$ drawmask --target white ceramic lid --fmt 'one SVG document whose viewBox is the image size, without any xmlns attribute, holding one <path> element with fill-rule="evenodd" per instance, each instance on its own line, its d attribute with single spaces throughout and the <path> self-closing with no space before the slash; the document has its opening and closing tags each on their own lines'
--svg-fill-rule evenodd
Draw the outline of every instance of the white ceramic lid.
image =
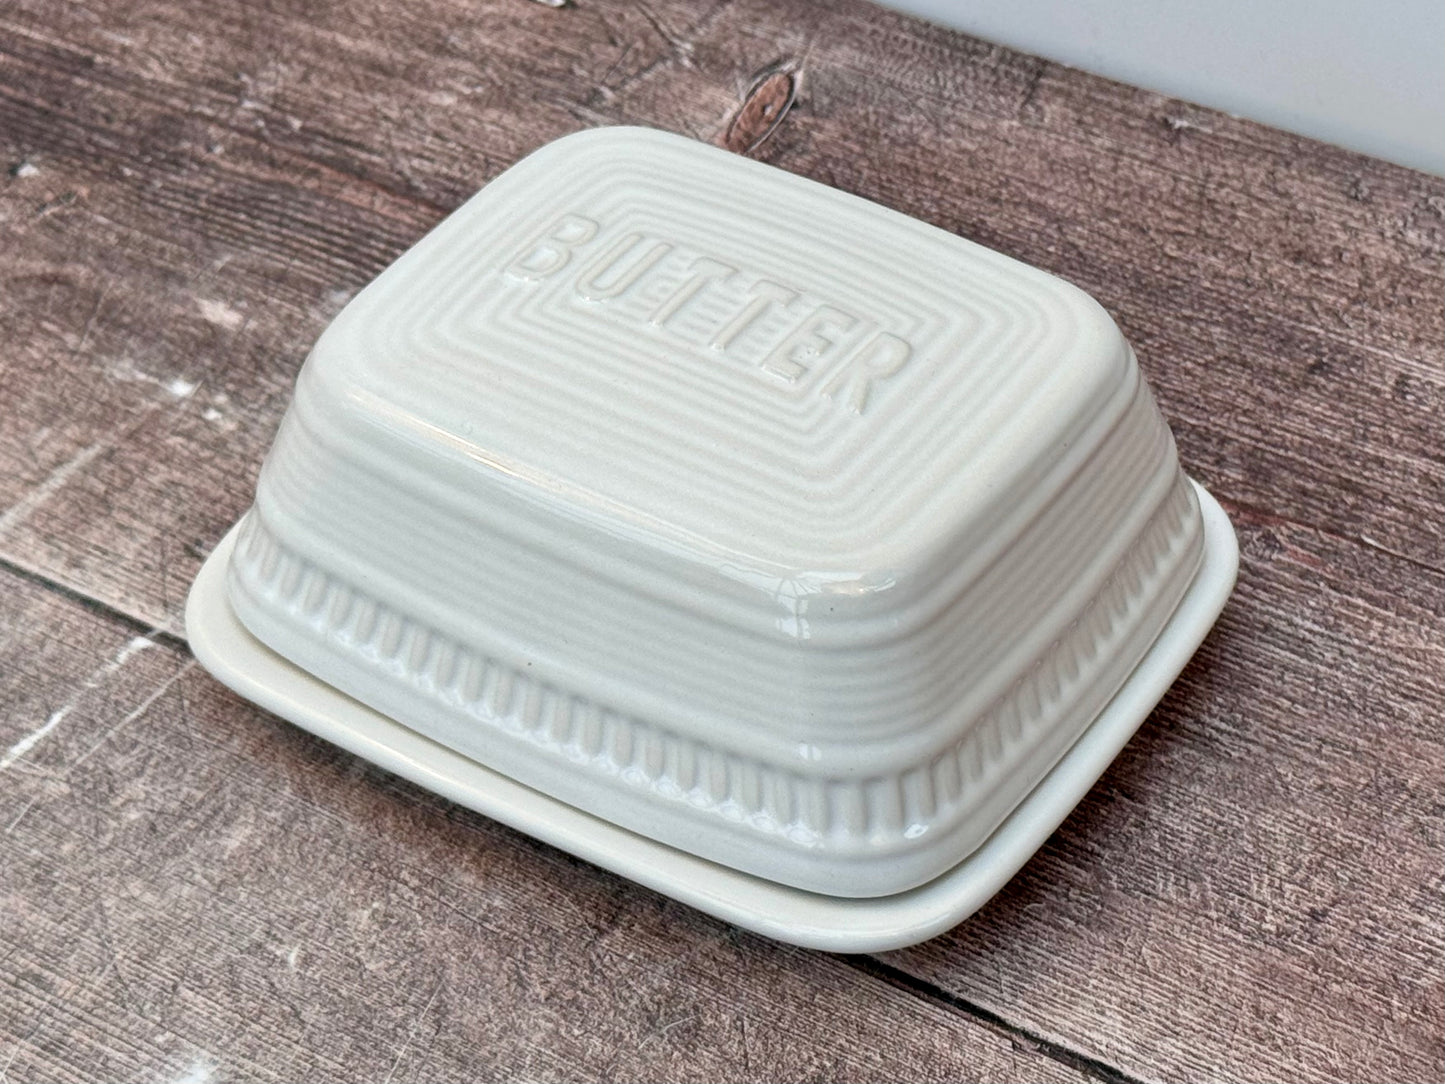
<svg viewBox="0 0 1445 1084">
<path fill-rule="evenodd" d="M 491 768 L 624 827 L 763 878 L 835 896 L 880 896 L 924 884 L 977 848 L 1088 726 L 1151 645 L 1189 584 L 1203 552 L 1199 507 L 1127 344 L 1101 307 L 1062 280 L 861 199 L 685 139 L 638 129 L 602 129 L 552 143 L 500 176 L 365 289 L 322 336 L 304 370 L 231 560 L 230 597 L 238 618 L 265 644 L 342 691 Z"/>
<path fill-rule="evenodd" d="M 936 878 L 912 890 L 876 898 L 846 898 L 803 891 L 728 868 L 617 826 L 515 781 L 429 739 L 344 694 L 266 648 L 239 623 L 228 601 L 225 580 L 237 533 L 234 528 L 208 557 L 186 601 L 186 633 L 197 658 L 219 679 L 243 695 L 316 734 L 452 800 L 746 929 L 808 947 L 841 952 L 878 952 L 910 945 L 948 929 L 980 907 L 1028 860 L 1098 778 L 1185 665 L 1219 613 L 1234 584 L 1238 551 L 1229 521 L 1217 503 L 1196 484 L 1205 530 L 1205 559 L 1188 590 L 1157 639 L 1124 684 L 1061 759 L 976 851 Z"/>
</svg>

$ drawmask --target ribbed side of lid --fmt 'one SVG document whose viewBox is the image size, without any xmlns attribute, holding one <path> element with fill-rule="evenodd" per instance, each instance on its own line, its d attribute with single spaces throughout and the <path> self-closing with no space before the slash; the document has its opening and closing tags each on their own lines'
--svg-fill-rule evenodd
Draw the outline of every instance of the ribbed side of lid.
<svg viewBox="0 0 1445 1084">
<path fill-rule="evenodd" d="M 649 593 L 625 575 L 552 544 L 567 522 L 535 504 L 520 516 L 508 496 L 439 473 L 411 474 L 379 444 L 358 455 L 335 425 L 342 405 L 297 398 L 269 459 L 231 569 L 231 599 L 244 624 L 281 654 L 408 725 L 529 784 L 641 832 L 775 880 L 834 894 L 883 895 L 931 879 L 975 847 L 1080 733 L 1143 654 L 1189 582 L 1200 553 L 1199 514 L 1147 389 L 1135 379 L 1119 416 L 1007 546 L 950 588 L 932 618 L 875 643 L 830 647 L 799 635 L 798 623 L 827 618 L 778 591 L 775 614 L 786 628 L 746 629 L 664 594 Z M 973 553 L 958 553 L 957 568 L 975 565 Z"/>
</svg>

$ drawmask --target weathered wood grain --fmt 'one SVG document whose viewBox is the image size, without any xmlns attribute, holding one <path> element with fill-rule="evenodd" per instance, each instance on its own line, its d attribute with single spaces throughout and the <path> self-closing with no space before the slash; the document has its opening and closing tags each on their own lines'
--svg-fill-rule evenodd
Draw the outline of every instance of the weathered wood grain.
<svg viewBox="0 0 1445 1084">
<path fill-rule="evenodd" d="M 268 1079 L 295 1080 L 808 1079 L 1086 1081 L 1085 1073 L 1019 1045 L 1015 1036 L 881 982 L 834 957 L 784 950 L 633 887 L 394 779 L 242 703 L 206 677 L 180 645 L 140 641 L 131 624 L 103 618 L 31 581 L 0 571 L 1 749 L 63 712 L 45 740 L 0 770 L 0 1064 L 8 1080 Z"/>
<path fill-rule="evenodd" d="M 129 630 L 32 587 L 4 642 L 0 695 L 6 749 L 78 695 L 77 706 L 16 765 L 36 804 L 15 831 L 54 832 L 55 848 L 5 849 L 3 897 L 21 907 L 47 983 L 1 1026 L 33 1076 L 143 1075 L 212 1055 L 237 1075 L 378 1076 L 405 1042 L 401 1076 L 465 1075 L 469 1055 L 497 1075 L 967 1076 L 941 1048 L 955 1041 L 985 1079 L 1006 1069 L 960 1012 L 972 1004 L 1009 1027 L 1141 1079 L 1439 1079 L 1445 1072 L 1445 947 L 1442 943 L 1445 633 L 1445 183 L 982 44 L 862 4 L 496 3 L 196 5 L 118 0 L 104 9 L 23 0 L 0 17 L 0 342 L 0 559 L 139 621 Z M 999 900 L 952 935 L 877 963 L 846 964 L 723 934 L 719 926 L 397 783 L 245 707 L 191 668 L 136 720 L 151 752 L 106 742 L 85 760 L 87 784 L 36 783 L 34 764 L 64 766 L 184 663 L 170 643 L 103 672 L 138 630 L 172 629 L 198 560 L 241 511 L 305 350 L 344 300 L 473 189 L 535 145 L 571 129 L 620 121 L 654 124 L 722 143 L 913 214 L 1070 277 L 1105 302 L 1129 335 L 1177 433 L 1186 467 L 1225 500 L 1244 544 L 1240 589 L 1206 648 L 1091 797 Z M 127 999 L 96 950 L 99 911 L 62 916 L 70 899 L 100 900 L 139 999 Z M 294 927 L 321 939 L 306 985 L 274 961 Z M 775 1017 L 771 1062 L 728 1045 L 727 1005 L 758 1036 Z M 351 887 L 390 906 L 384 935 L 342 914 Z M 124 846 L 108 858 L 94 842 L 119 830 L 113 790 L 134 773 Z M 709 1006 L 696 1029 L 672 1022 L 670 998 Z M 299 1005 L 278 1052 L 265 1053 L 283 1001 Z M 366 971 L 394 939 L 417 956 Z M 596 955 L 631 978 L 606 985 Z M 167 746 L 203 757 L 192 775 Z M 845 1022 L 812 1032 L 810 1013 Z M 595 1017 L 596 1046 L 574 1022 Z M 0 980 L 22 974 L 9 952 Z"/>
<path fill-rule="evenodd" d="M 1304 528 L 1239 517 L 1246 562 L 1237 598 L 1185 676 L 1051 846 L 984 912 L 946 937 L 890 958 L 893 964 L 1012 1019 L 1077 1022 L 1087 1012 L 1095 1057 L 1173 1079 L 1426 1080 L 1440 1076 L 1445 988 L 1441 973 L 1442 803 L 1440 583 L 1419 599 L 1391 597 L 1386 583 L 1410 580 L 1411 566 Z"/>
</svg>

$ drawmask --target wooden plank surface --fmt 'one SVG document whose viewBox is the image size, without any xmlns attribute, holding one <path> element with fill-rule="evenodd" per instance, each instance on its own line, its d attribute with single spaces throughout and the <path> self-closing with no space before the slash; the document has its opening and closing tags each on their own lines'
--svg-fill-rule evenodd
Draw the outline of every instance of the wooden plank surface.
<svg viewBox="0 0 1445 1084">
<path fill-rule="evenodd" d="M 61 722 L 7 773 L 0 794 L 0 856 L 5 872 L 0 930 L 0 1062 L 9 1080 L 277 1079 L 281 1080 L 806 1079 L 1086 1081 L 1083 1069 L 1030 1049 L 1005 1029 L 870 976 L 840 958 L 788 949 L 737 932 L 426 794 L 238 701 L 206 676 L 177 641 L 140 636 L 132 622 L 101 615 L 26 578 L 0 571 L 0 673 L 9 714 L 0 730 L 0 747 L 10 748 L 37 719 Z"/>
<path fill-rule="evenodd" d="M 194 1069 L 222 1078 L 484 1077 L 1337 1079 L 1438 1079 L 1445 1074 L 1441 687 L 1445 658 L 1445 311 L 1445 184 L 1435 179 L 1010 53 L 861 4 L 495 3 L 195 5 L 119 0 L 103 9 L 24 0 L 0 13 L 0 413 L 0 750 L 26 746 L 0 773 L 0 1058 L 7 1079 L 179 1076 Z M 934 943 L 874 960 L 821 957 L 744 936 L 386 777 L 239 702 L 186 662 L 178 614 L 198 562 L 241 511 L 305 350 L 349 296 L 475 188 L 540 142 L 583 126 L 648 123 L 726 145 L 890 205 L 1064 275 L 1103 300 L 1134 342 L 1191 471 L 1224 500 L 1242 536 L 1241 585 L 1218 630 L 1115 767 L 1021 876 L 976 918 Z"/>
</svg>

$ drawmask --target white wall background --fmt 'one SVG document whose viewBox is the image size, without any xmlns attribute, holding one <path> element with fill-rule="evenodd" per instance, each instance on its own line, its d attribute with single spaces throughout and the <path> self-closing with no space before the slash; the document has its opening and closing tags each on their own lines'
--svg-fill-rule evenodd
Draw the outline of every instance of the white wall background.
<svg viewBox="0 0 1445 1084">
<path fill-rule="evenodd" d="M 1445 174 L 1445 0 L 1043 0 L 883 0 L 891 6 L 987 39 L 1079 68 L 1434 173 Z"/>
</svg>

